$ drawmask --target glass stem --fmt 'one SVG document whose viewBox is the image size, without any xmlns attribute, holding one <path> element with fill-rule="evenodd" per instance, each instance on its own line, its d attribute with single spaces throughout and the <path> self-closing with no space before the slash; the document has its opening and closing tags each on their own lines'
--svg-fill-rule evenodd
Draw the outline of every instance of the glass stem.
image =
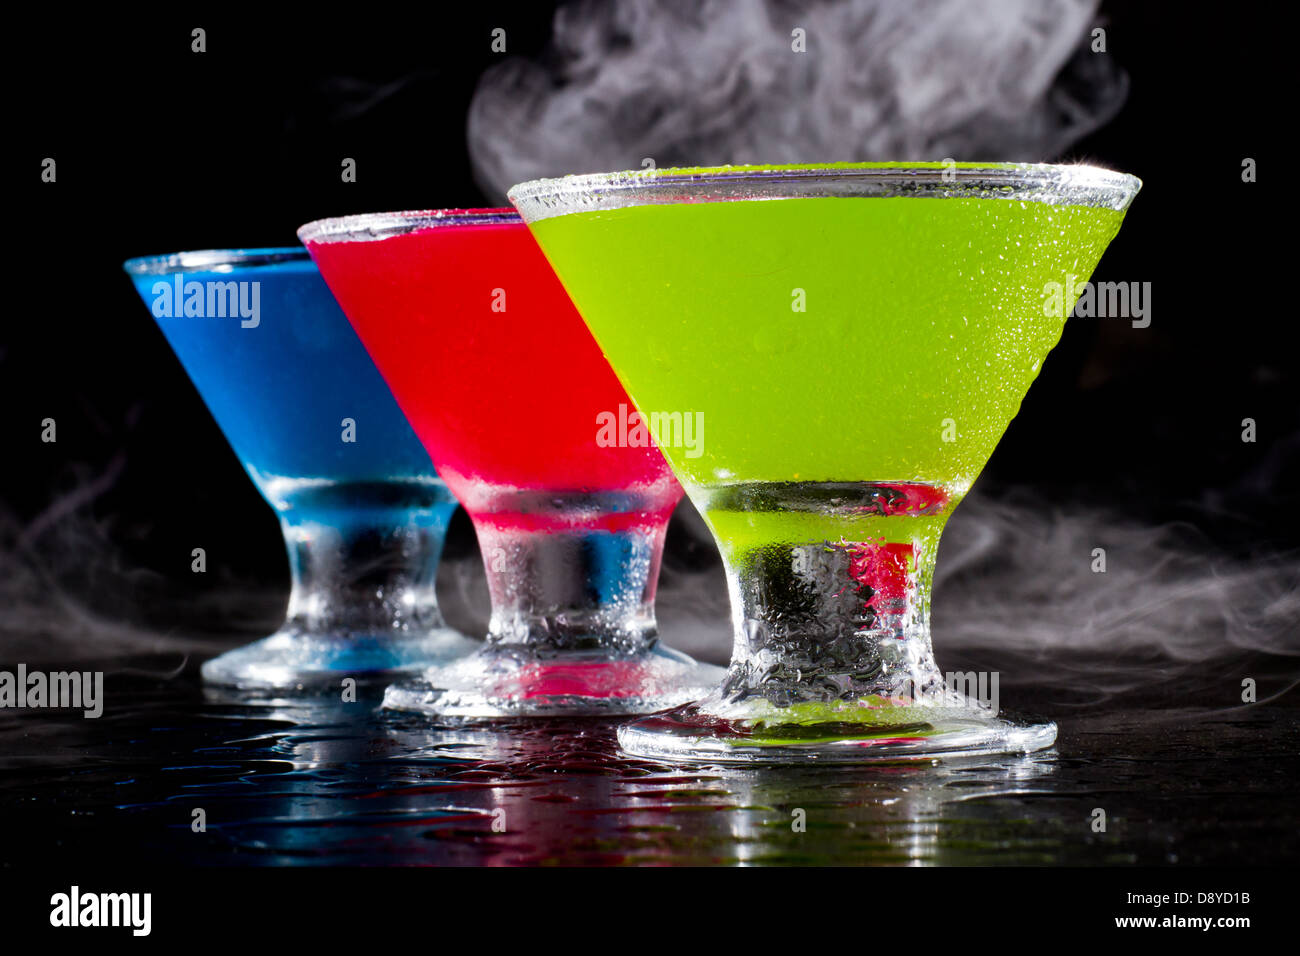
<svg viewBox="0 0 1300 956">
<path fill-rule="evenodd" d="M 580 528 L 541 527 L 516 515 L 485 514 L 474 517 L 493 607 L 487 640 L 490 645 L 525 649 L 541 655 L 602 652 L 606 655 L 628 656 L 649 651 L 657 641 L 654 600 L 668 515 L 628 523 L 626 515 L 586 515 Z"/>
<path fill-rule="evenodd" d="M 436 575 L 448 524 L 457 504 L 445 489 L 417 506 L 346 508 L 325 512 L 296 510 L 282 515 L 281 523 L 289 555 L 292 583 L 285 630 L 322 636 L 398 638 L 407 634 L 415 636 L 446 626 L 436 596 Z"/>
<path fill-rule="evenodd" d="M 944 680 L 934 660 L 929 629 L 930 597 L 939 536 L 951 507 L 946 495 L 924 485 L 794 484 L 729 488 L 707 500 L 705 513 L 720 540 L 729 583 L 734 629 L 733 657 L 721 696 L 730 703 L 760 696 L 775 706 L 881 697 L 911 701 L 939 692 Z"/>
</svg>

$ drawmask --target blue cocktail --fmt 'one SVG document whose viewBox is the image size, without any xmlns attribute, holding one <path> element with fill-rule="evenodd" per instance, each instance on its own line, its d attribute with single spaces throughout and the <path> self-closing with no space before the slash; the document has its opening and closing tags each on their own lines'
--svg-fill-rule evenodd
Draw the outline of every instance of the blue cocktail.
<svg viewBox="0 0 1300 956">
<path fill-rule="evenodd" d="M 417 671 L 474 649 L 478 644 L 446 627 L 436 601 L 435 576 L 448 521 L 457 506 L 305 250 L 288 248 L 192 252 L 131 260 L 123 265 L 252 480 L 279 516 L 289 554 L 292 588 L 285 625 L 273 636 L 205 663 L 203 674 L 209 682 L 240 687 L 290 687 L 334 683 L 343 676 L 388 676 Z"/>
</svg>

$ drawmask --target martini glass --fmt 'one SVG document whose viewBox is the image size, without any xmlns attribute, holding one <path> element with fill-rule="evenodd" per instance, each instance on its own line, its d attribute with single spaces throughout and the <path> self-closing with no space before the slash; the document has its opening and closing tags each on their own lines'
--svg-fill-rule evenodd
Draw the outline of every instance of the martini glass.
<svg viewBox="0 0 1300 956">
<path fill-rule="evenodd" d="M 706 441 L 696 458 L 666 444 L 664 452 L 719 543 L 727 571 L 734 624 L 733 658 L 725 680 L 702 701 L 622 727 L 619 742 L 634 755 L 670 759 L 855 762 L 899 757 L 1036 750 L 1055 741 L 1055 724 L 1000 719 L 987 704 L 947 688 L 930 646 L 929 611 L 934 562 L 943 526 L 983 467 L 1059 335 L 1076 293 L 1115 234 L 1140 182 L 1132 177 L 1089 167 L 911 164 L 839 164 L 818 166 L 681 169 L 570 177 L 517 185 L 510 194 L 641 413 L 693 412 L 704 416 Z M 1063 288 L 1069 301 L 1048 316 L 1048 291 Z"/>
<path fill-rule="evenodd" d="M 722 672 L 659 644 L 653 604 L 667 522 L 683 492 L 657 447 L 639 436 L 601 432 L 603 418 L 629 414 L 630 402 L 517 213 L 508 209 L 390 213 L 318 221 L 298 232 L 440 471 L 476 526 L 493 608 L 485 647 L 471 656 L 388 689 L 386 707 L 463 717 L 646 713 L 688 702 L 706 691 Z"/>
<path fill-rule="evenodd" d="M 251 479 L 279 517 L 288 552 L 292 582 L 286 622 L 274 635 L 204 663 L 203 676 L 210 683 L 244 689 L 289 689 L 320 685 L 336 687 L 342 676 L 371 677 L 410 673 L 474 649 L 478 643 L 445 627 L 436 599 L 435 579 L 447 524 L 457 506 L 306 252 L 298 248 L 204 251 L 129 260 L 124 267 Z"/>
</svg>

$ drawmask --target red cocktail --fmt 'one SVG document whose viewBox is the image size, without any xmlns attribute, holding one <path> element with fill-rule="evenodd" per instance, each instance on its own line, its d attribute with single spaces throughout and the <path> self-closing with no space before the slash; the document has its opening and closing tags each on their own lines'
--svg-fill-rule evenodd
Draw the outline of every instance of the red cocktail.
<svg viewBox="0 0 1300 956">
<path fill-rule="evenodd" d="M 298 232 L 443 477 L 475 523 L 494 607 L 485 649 L 451 666 L 431 668 L 424 681 L 390 687 L 386 706 L 471 716 L 535 713 L 626 713 L 651 711 L 689 700 L 717 671 L 658 645 L 653 604 L 665 528 L 682 490 L 653 443 L 616 439 L 602 424 L 631 403 L 525 226 L 511 210 L 454 210 L 357 216 L 308 224 Z"/>
</svg>

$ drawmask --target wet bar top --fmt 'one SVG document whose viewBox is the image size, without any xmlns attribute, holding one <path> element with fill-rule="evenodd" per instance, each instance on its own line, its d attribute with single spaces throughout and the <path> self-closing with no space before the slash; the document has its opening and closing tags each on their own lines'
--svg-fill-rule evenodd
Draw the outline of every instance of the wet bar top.
<svg viewBox="0 0 1300 956">
<path fill-rule="evenodd" d="M 1061 724 L 1059 743 L 1041 756 L 854 768 L 671 768 L 618 756 L 611 721 L 577 720 L 454 727 L 376 712 L 373 699 L 251 702 L 213 696 L 190 673 L 171 679 L 112 675 L 110 692 L 118 701 L 95 721 L 70 712 L 0 710 L 0 865 L 71 863 L 113 853 L 151 865 L 294 864 L 1120 864 L 1289 863 L 1296 858 L 1300 835 L 1300 709 L 1292 694 L 1249 707 L 1212 711 L 1118 705 L 1042 710 Z M 193 832 L 194 809 L 204 810 L 206 833 Z M 1093 829 L 1098 807 L 1106 813 L 1105 832 Z M 1031 688 L 1022 687 L 1015 702 L 1030 705 Z"/>
</svg>

